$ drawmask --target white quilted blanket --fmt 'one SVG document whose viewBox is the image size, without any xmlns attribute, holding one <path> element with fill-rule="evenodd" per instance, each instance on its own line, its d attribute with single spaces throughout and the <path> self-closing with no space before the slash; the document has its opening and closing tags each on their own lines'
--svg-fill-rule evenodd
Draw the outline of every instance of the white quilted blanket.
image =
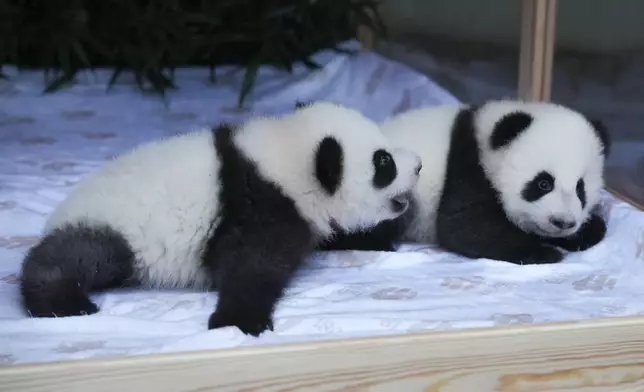
<svg viewBox="0 0 644 392">
<path fill-rule="evenodd" d="M 95 170 L 104 159 L 144 141 L 183 131 L 192 127 L 242 119 L 251 112 L 235 110 L 236 92 L 242 76 L 232 69 L 220 74 L 217 87 L 206 87 L 207 71 L 196 69 L 178 71 L 180 90 L 171 94 L 168 108 L 156 98 L 142 98 L 126 80 L 106 95 L 102 83 L 109 77 L 99 72 L 99 79 L 47 97 L 40 94 L 41 75 L 19 74 L 13 82 L 0 82 L 0 364 L 77 359 L 92 357 L 209 349 L 268 343 L 403 333 L 408 331 L 435 330 L 644 314 L 644 214 L 607 196 L 603 207 L 610 220 L 607 240 L 591 250 L 570 256 L 559 265 L 521 266 L 486 260 L 464 260 L 428 247 L 408 244 L 398 253 L 346 252 L 319 254 L 302 270 L 276 311 L 275 332 L 267 332 L 258 338 L 246 337 L 235 328 L 207 331 L 206 322 L 216 303 L 216 294 L 184 291 L 118 291 L 93 296 L 102 310 L 94 316 L 54 319 L 31 319 L 25 316 L 19 305 L 17 274 L 23 253 L 35 242 L 45 217 L 80 177 Z M 275 114 L 292 108 L 296 100 L 329 99 L 358 108 L 378 121 L 396 112 L 417 106 L 456 102 L 454 97 L 420 74 L 368 52 L 352 58 L 328 52 L 317 56 L 324 69 L 313 73 L 300 69 L 292 76 L 264 68 L 252 101 L 252 111 Z"/>
</svg>

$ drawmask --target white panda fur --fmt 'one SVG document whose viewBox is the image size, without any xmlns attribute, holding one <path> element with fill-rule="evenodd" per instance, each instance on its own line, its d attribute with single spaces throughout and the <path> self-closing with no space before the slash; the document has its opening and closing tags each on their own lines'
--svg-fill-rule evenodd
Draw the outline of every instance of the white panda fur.
<svg viewBox="0 0 644 392">
<path fill-rule="evenodd" d="M 417 185 L 412 192 L 416 210 L 411 218 L 412 220 L 402 240 L 413 242 L 429 243 L 435 241 L 435 225 L 437 209 L 441 198 L 447 164 L 447 158 L 450 148 L 452 129 L 457 114 L 467 106 L 457 105 L 443 105 L 411 110 L 400 114 L 384 122 L 381 126 L 383 133 L 390 135 L 392 142 L 398 145 L 412 146 L 419 155 L 423 163 L 423 168 Z"/>
<path fill-rule="evenodd" d="M 198 259 L 213 216 L 218 214 L 219 205 L 218 200 L 219 184 L 217 180 L 220 163 L 213 148 L 212 130 L 199 130 L 193 132 L 145 144 L 108 162 L 95 174 L 81 180 L 67 198 L 60 203 L 47 219 L 43 232 L 44 236 L 65 225 L 85 221 L 91 224 L 104 224 L 123 234 L 137 255 L 136 277 L 143 285 L 151 287 L 177 288 L 190 286 L 199 289 L 207 289 L 211 283 L 198 264 Z"/>
<path fill-rule="evenodd" d="M 363 233 L 339 239 L 326 249 L 393 249 L 392 243 L 399 241 L 436 243 L 446 249 L 470 257 L 495 258 L 518 263 L 539 263 L 560 261 L 562 256 L 555 246 L 570 250 L 586 249 L 603 238 L 606 223 L 591 212 L 598 201 L 603 182 L 604 159 L 609 147 L 608 136 L 600 124 L 592 122 L 576 111 L 551 103 L 500 100 L 487 102 L 479 107 L 464 105 L 449 105 L 415 109 L 395 116 L 382 124 L 381 129 L 396 145 L 414 149 L 421 157 L 423 168 L 418 184 L 413 191 L 413 205 L 404 216 Z M 555 189 L 535 201 L 527 202 L 521 195 L 528 182 L 542 170 L 555 176 Z M 554 227 L 551 218 L 574 222 L 574 226 L 564 230 Z M 585 203 L 576 195 L 576 185 L 583 175 Z M 505 131 L 507 140 L 496 149 L 491 146 L 492 137 L 502 137 Z M 471 195 L 444 189 L 447 183 L 463 189 L 469 187 Z M 523 252 L 500 243 L 515 241 L 525 246 Z M 485 197 L 487 211 L 474 205 L 478 197 Z M 464 146 L 469 142 L 458 135 L 472 135 L 471 146 Z M 453 170 L 461 164 L 470 166 L 468 170 Z M 485 232 L 499 234 L 500 238 L 489 237 Z M 497 209 L 498 214 L 489 211 Z"/>
<path fill-rule="evenodd" d="M 209 329 L 233 324 L 253 336 L 272 326 L 272 310 L 290 276 L 305 256 L 337 230 L 352 232 L 398 216 L 408 207 L 406 196 L 418 180 L 420 158 L 408 149 L 392 149 L 376 124 L 357 112 L 334 104 L 319 102 L 279 118 L 255 118 L 235 129 L 223 126 L 215 130 L 202 130 L 143 145 L 107 163 L 96 173 L 82 180 L 46 221 L 42 241 L 30 250 L 23 265 L 21 287 L 26 308 L 33 316 L 52 317 L 95 313 L 99 309 L 86 297 L 90 291 L 122 285 L 130 281 L 149 287 L 191 287 L 201 289 L 221 286 L 219 303 L 209 322 Z"/>
</svg>

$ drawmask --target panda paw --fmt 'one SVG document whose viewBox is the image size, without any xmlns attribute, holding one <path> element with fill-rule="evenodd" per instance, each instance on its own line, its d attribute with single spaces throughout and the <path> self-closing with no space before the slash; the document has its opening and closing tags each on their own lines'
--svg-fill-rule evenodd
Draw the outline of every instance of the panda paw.
<svg viewBox="0 0 644 392">
<path fill-rule="evenodd" d="M 242 310 L 236 311 L 225 312 L 217 311 L 210 316 L 208 324 L 208 329 L 215 329 L 230 326 L 238 327 L 244 334 L 256 337 L 266 330 L 273 331 L 273 323 L 271 315 L 263 315 L 257 312 L 245 312 Z"/>
<path fill-rule="evenodd" d="M 377 250 L 387 252 L 395 252 L 397 248 L 396 249 L 396 245 L 393 242 L 389 241 L 383 241 L 379 248 L 381 249 L 375 249 Z"/>
<path fill-rule="evenodd" d="M 603 218 L 597 215 L 592 215 L 588 221 L 580 228 L 578 232 L 571 236 L 565 238 L 553 239 L 548 242 L 553 245 L 558 246 L 568 251 L 584 251 L 596 245 L 604 239 L 607 229 L 606 224 Z"/>
<path fill-rule="evenodd" d="M 578 251 L 584 251 L 596 245 L 604 239 L 607 229 L 605 221 L 599 216 L 593 215 L 584 225 L 574 237 L 574 239 L 569 250 Z"/>
<path fill-rule="evenodd" d="M 23 289 L 23 295 L 26 308 L 31 317 L 55 318 L 66 317 L 91 315 L 97 313 L 99 310 L 98 306 L 92 302 L 86 294 L 73 290 L 48 293 L 48 296 L 44 296 L 39 293 L 35 293 L 31 290 Z"/>
<path fill-rule="evenodd" d="M 559 250 L 553 247 L 544 244 L 538 246 L 533 250 L 529 256 L 525 257 L 522 261 L 522 265 L 537 264 L 552 264 L 557 263 L 563 260 L 564 254 Z"/>
</svg>

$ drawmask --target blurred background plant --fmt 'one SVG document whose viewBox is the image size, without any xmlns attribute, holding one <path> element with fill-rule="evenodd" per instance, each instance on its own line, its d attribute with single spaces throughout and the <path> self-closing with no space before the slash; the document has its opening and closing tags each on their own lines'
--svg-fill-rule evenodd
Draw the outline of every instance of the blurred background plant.
<svg viewBox="0 0 644 392">
<path fill-rule="evenodd" d="M 41 68 L 45 70 L 45 93 L 51 93 L 72 83 L 79 70 L 106 67 L 114 69 L 107 88 L 112 86 L 124 71 L 132 71 L 141 91 L 151 90 L 164 96 L 169 89 L 175 88 L 173 69 L 183 66 L 209 66 L 211 83 L 216 83 L 216 67 L 223 65 L 237 65 L 245 68 L 244 77 L 238 96 L 239 107 L 251 91 L 259 66 L 268 65 L 291 71 L 295 63 L 303 63 L 310 68 L 318 67 L 309 57 L 321 49 L 338 49 L 338 44 L 355 36 L 359 25 L 371 30 L 377 35 L 384 35 L 385 29 L 377 9 L 378 1 L 370 0 L 76 0 L 0 0 L 0 66 L 10 64 L 22 68 Z"/>
</svg>

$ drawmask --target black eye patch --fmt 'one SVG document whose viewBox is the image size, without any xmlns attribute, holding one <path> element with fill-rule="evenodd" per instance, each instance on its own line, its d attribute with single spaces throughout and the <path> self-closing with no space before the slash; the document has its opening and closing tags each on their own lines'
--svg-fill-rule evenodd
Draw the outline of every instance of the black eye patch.
<svg viewBox="0 0 644 392">
<path fill-rule="evenodd" d="M 586 205 L 586 200 L 585 183 L 583 179 L 583 178 L 577 182 L 576 189 L 576 193 L 581 203 L 583 209 Z"/>
<path fill-rule="evenodd" d="M 342 147 L 334 137 L 326 137 L 320 142 L 315 155 L 315 176 L 322 187 L 329 195 L 333 195 L 339 188 L 342 182 L 344 167 L 344 155 Z"/>
<path fill-rule="evenodd" d="M 539 200 L 542 197 L 549 193 L 554 189 L 555 179 L 551 174 L 545 171 L 540 171 L 533 179 L 526 183 L 522 191 L 522 196 L 525 201 L 532 202 Z"/>
<path fill-rule="evenodd" d="M 395 162 L 391 154 L 384 150 L 380 149 L 375 151 L 373 155 L 372 160 L 375 172 L 374 171 L 373 183 L 374 187 L 381 189 L 391 184 L 395 179 L 397 175 L 397 170 Z"/>
</svg>

